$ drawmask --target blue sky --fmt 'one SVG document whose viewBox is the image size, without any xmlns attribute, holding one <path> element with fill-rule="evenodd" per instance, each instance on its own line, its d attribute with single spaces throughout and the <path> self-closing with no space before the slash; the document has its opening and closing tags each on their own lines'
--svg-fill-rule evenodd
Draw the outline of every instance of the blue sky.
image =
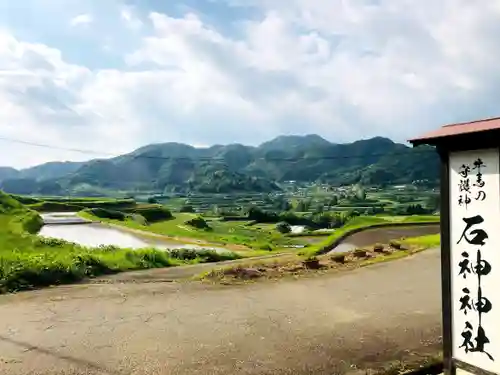
<svg viewBox="0 0 500 375">
<path fill-rule="evenodd" d="M 496 100 L 500 90 L 500 71 L 497 67 L 500 55 L 500 0 L 349 0 L 24 0 L 20 1 L 0 0 L 0 136 L 61 147 L 87 149 L 119 154 L 149 143 L 175 141 L 198 145 L 229 143 L 257 144 L 281 134 L 301 134 L 316 133 L 334 142 L 346 142 L 380 135 L 401 141 L 444 124 L 500 115 Z M 53 160 L 88 160 L 89 155 L 66 151 L 37 148 L 0 141 L 0 165 L 23 167 Z"/>
</svg>

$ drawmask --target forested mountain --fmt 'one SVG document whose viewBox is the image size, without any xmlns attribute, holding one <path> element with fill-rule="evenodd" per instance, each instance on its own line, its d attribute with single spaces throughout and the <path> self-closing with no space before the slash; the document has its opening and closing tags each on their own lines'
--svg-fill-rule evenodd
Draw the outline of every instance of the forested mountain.
<svg viewBox="0 0 500 375">
<path fill-rule="evenodd" d="M 319 181 L 336 185 L 358 183 L 374 185 L 410 183 L 416 180 L 426 180 L 437 183 L 439 176 L 438 157 L 431 147 L 411 148 L 382 137 L 377 137 L 346 144 L 331 143 L 317 135 L 301 136 L 280 136 L 257 147 L 247 146 L 239 144 L 217 145 L 207 148 L 198 148 L 178 143 L 165 143 L 148 145 L 125 155 L 109 159 L 90 160 L 84 163 L 60 162 L 48 163 L 20 171 L 7 167 L 0 167 L 0 188 L 11 193 L 65 194 L 84 187 L 90 189 L 166 191 L 232 192 L 237 191 L 278 191 L 280 182 L 292 180 L 308 182 Z"/>
</svg>

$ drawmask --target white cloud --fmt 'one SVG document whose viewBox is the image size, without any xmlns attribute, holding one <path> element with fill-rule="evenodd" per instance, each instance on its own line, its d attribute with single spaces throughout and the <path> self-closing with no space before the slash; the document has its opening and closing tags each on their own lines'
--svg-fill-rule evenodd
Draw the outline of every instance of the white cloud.
<svg viewBox="0 0 500 375">
<path fill-rule="evenodd" d="M 85 26 L 91 24 L 93 21 L 93 17 L 89 14 L 80 14 L 80 15 L 73 17 L 70 21 L 70 25 L 73 26 L 77 26 L 81 25 Z"/>
<path fill-rule="evenodd" d="M 143 27 L 143 23 L 139 18 L 134 15 L 134 10 L 130 7 L 123 7 L 120 11 L 120 15 L 121 19 L 125 22 L 125 25 L 129 28 L 134 30 L 138 30 L 142 28 Z"/>
<path fill-rule="evenodd" d="M 119 153 L 151 142 L 178 141 L 194 144 L 207 144 L 232 142 L 255 143 L 282 133 L 318 133 L 336 142 L 348 141 L 378 135 L 388 136 L 401 141 L 442 123 L 472 119 L 498 114 L 495 99 L 499 93 L 500 75 L 496 66 L 500 53 L 500 44 L 495 40 L 500 27 L 500 1 L 430 0 L 352 0 L 238 0 L 258 7 L 261 14 L 232 25 L 236 32 L 204 22 L 204 17 L 191 12 L 179 17 L 153 12 L 141 19 L 135 9 L 125 7 L 117 9 L 123 26 L 141 34 L 140 46 L 123 56 L 125 67 L 90 69 L 65 60 L 65 50 L 21 41 L 8 33 L 0 34 L 0 135 L 73 148 L 88 148 Z M 0 164 L 26 165 L 53 159 L 76 158 L 74 154 L 59 151 L 27 152 L 28 148 L 0 143 L 0 148 L 10 150 L 0 154 Z M 124 29 L 115 28 L 102 38 L 125 38 Z"/>
</svg>

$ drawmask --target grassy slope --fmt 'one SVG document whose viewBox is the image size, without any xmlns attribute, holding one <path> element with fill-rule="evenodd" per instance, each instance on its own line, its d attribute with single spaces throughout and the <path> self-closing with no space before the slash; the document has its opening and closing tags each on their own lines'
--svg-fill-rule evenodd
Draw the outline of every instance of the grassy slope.
<svg viewBox="0 0 500 375">
<path fill-rule="evenodd" d="M 434 234 L 432 235 L 428 235 L 416 237 L 408 238 L 402 241 L 404 243 L 410 245 L 416 245 L 428 248 L 431 247 L 436 247 L 440 245 L 440 235 L 438 234 Z"/>
<path fill-rule="evenodd" d="M 108 247 L 95 249 L 86 248 L 59 240 L 41 238 L 31 234 L 37 232 L 42 223 L 39 215 L 35 212 L 28 209 L 4 193 L 0 192 L 0 292 L 20 290 L 29 288 L 77 281 L 83 278 L 121 271 L 172 266 L 189 263 L 216 261 L 237 258 L 236 254 L 219 254 L 208 251 L 198 255 L 188 252 L 178 252 L 172 255 L 165 252 L 152 249 L 146 249 L 138 251 Z"/>
<path fill-rule="evenodd" d="M 197 216 L 196 214 L 186 213 L 176 213 L 174 219 L 144 225 L 132 220 L 128 220 L 122 221 L 98 218 L 86 212 L 80 212 L 79 215 L 87 219 L 106 222 L 138 230 L 159 234 L 183 241 L 187 241 L 194 239 L 202 240 L 211 243 L 218 243 L 223 245 L 232 244 L 241 245 L 257 249 L 269 249 L 266 245 L 270 245 L 272 249 L 276 249 L 286 245 L 300 244 L 301 240 L 291 238 L 283 235 L 275 231 L 273 224 L 261 224 L 253 226 L 247 226 L 248 222 L 242 221 L 229 221 L 209 220 L 207 221 L 213 230 L 209 231 L 200 230 L 187 226 L 185 222 Z"/>
</svg>

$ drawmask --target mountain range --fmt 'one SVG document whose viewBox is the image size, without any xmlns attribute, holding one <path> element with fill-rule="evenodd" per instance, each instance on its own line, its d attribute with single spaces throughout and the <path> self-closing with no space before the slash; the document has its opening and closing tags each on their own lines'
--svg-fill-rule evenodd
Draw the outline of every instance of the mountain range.
<svg viewBox="0 0 500 375">
<path fill-rule="evenodd" d="M 280 183 L 286 181 L 312 182 L 317 181 L 337 185 L 360 183 L 366 185 L 402 184 L 420 180 L 437 183 L 439 179 L 439 164 L 437 155 L 431 147 L 424 146 L 414 149 L 383 137 L 378 137 L 342 144 L 332 143 L 317 135 L 291 136 L 278 137 L 255 147 L 239 144 L 219 145 L 203 148 L 172 142 L 147 145 L 127 154 L 108 159 L 96 159 L 85 162 L 51 162 L 20 170 L 8 167 L 0 167 L 0 189 L 10 193 L 56 195 L 66 194 L 87 195 L 97 195 L 107 191 L 163 191 L 219 193 L 242 191 L 269 192 L 280 189 Z"/>
</svg>

